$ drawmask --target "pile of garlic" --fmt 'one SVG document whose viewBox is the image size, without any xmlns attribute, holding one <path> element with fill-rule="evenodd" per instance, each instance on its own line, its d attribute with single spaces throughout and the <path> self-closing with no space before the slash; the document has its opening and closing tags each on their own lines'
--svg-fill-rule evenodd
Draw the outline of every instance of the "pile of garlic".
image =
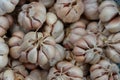
<svg viewBox="0 0 120 80">
<path fill-rule="evenodd" d="M 0 80 L 120 80 L 120 69 L 117 64 L 120 64 L 120 11 L 120 6 L 115 2 L 118 0 L 1 0 L 0 3 Z"/>
</svg>

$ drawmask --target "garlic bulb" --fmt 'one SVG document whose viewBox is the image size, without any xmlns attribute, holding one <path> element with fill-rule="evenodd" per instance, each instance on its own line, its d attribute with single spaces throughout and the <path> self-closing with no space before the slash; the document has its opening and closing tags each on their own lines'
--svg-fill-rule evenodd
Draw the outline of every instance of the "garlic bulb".
<svg viewBox="0 0 120 80">
<path fill-rule="evenodd" d="M 72 63 L 66 61 L 62 61 L 58 63 L 57 63 L 55 67 L 53 67 L 49 70 L 49 74 L 48 75 L 47 80 L 83 80 L 83 74 L 82 70 L 78 67 L 73 65 Z"/>
<path fill-rule="evenodd" d="M 120 63 L 120 33 L 115 33 L 117 34 L 113 34 L 108 37 L 108 40 L 106 40 L 106 46 L 107 44 L 106 49 L 106 54 L 108 58 L 112 60 L 112 61 L 116 63 Z"/>
<path fill-rule="evenodd" d="M 57 0 L 54 6 L 57 16 L 64 22 L 66 23 L 70 23 L 78 21 L 84 10 L 84 5 L 82 1 L 83 0 Z"/>
<path fill-rule="evenodd" d="M 63 42 L 63 45 L 66 46 L 64 47 L 69 49 L 73 48 L 73 44 L 83 36 L 87 33 L 86 32 L 85 27 L 86 27 L 84 23 L 79 21 L 75 23 L 74 22 L 71 26 L 70 24 L 70 28 L 69 26 L 66 31 L 66 36 Z"/>
<path fill-rule="evenodd" d="M 10 68 L 11 69 L 7 69 L 0 73 L 0 79 L 3 80 L 25 80 L 24 77 L 25 76 L 20 75 L 22 74 L 16 73 Z"/>
<path fill-rule="evenodd" d="M 28 63 L 28 62 L 33 64 L 37 64 L 41 67 L 44 68 L 43 66 L 47 64 L 49 64 L 49 63 L 52 59 L 53 57 L 54 59 L 55 53 L 55 44 L 56 44 L 54 39 L 53 37 L 48 35 L 47 33 L 35 32 L 30 32 L 28 33 L 24 36 L 22 44 L 21 43 L 20 48 L 18 52 L 20 54 L 19 59 L 21 62 Z"/>
<path fill-rule="evenodd" d="M 94 64 L 100 61 L 101 57 L 103 53 L 103 52 L 102 48 L 97 45 L 97 39 L 95 35 L 93 34 L 87 34 L 86 36 L 82 36 L 84 37 L 80 39 L 76 42 L 75 41 L 73 52 L 75 56 L 75 59 L 80 62 L 91 63 L 89 64 Z"/>
<path fill-rule="evenodd" d="M 10 27 L 12 25 L 13 21 L 12 17 L 9 15 L 3 15 L 5 16 L 0 16 L 0 36 L 4 36 L 7 32 L 7 31 Z"/>
<path fill-rule="evenodd" d="M 27 80 L 47 80 L 47 77 L 46 77 L 48 73 L 46 72 L 48 71 L 45 71 L 36 69 L 34 70 L 33 70 L 29 73 L 31 74 L 24 79 Z"/>
<path fill-rule="evenodd" d="M 24 36 L 24 33 L 20 31 L 15 32 L 13 33 L 11 38 L 9 39 L 8 44 L 10 47 L 10 56 L 15 59 L 17 59 L 20 55 L 18 52 L 19 48 L 20 50 L 20 45 Z"/>
<path fill-rule="evenodd" d="M 56 48 L 56 52 L 54 57 L 50 62 L 50 66 L 54 66 L 57 62 L 62 61 L 65 57 L 65 51 L 64 47 L 59 44 L 56 44 L 55 47 Z"/>
<path fill-rule="evenodd" d="M 45 32 L 47 32 L 52 36 L 55 38 L 56 43 L 59 43 L 63 40 L 64 36 L 64 27 L 63 23 L 59 20 L 58 20 L 56 15 L 54 13 L 50 12 L 48 12 L 47 15 L 46 21 L 47 25 L 45 27 Z"/>
<path fill-rule="evenodd" d="M 108 23 L 105 27 L 108 31 L 112 33 L 116 33 L 120 31 L 120 16 L 119 16 L 115 18 Z"/>
<path fill-rule="evenodd" d="M 22 63 L 16 60 L 11 60 L 13 59 L 10 60 L 9 58 L 9 62 L 8 66 L 16 73 L 18 73 L 25 77 L 28 76 L 28 72 L 25 67 Z"/>
<path fill-rule="evenodd" d="M 90 71 L 90 75 L 92 80 L 120 80 L 119 68 L 118 68 L 116 64 L 112 63 L 108 62 L 110 61 L 105 60 L 101 60 L 100 62 L 91 66 Z"/>
<path fill-rule="evenodd" d="M 39 0 L 39 2 L 41 2 L 48 8 L 52 6 L 53 6 L 53 5 L 55 2 L 55 0 Z"/>
<path fill-rule="evenodd" d="M 7 13 L 11 13 L 15 8 L 19 1 L 20 0 L 1 0 L 0 3 L 0 15 L 5 15 Z"/>
<path fill-rule="evenodd" d="M 21 27 L 22 27 L 26 30 L 25 31 L 33 30 L 37 30 L 35 29 L 41 28 L 46 19 L 46 10 L 45 6 L 41 3 L 37 2 L 31 2 L 30 4 L 26 4 L 22 6 L 22 10 L 19 14 L 18 19 L 18 21 Z"/>
<path fill-rule="evenodd" d="M 4 39 L 0 37 L 0 69 L 4 68 L 7 64 L 8 62 L 8 58 L 9 48 Z"/>
<path fill-rule="evenodd" d="M 112 0 L 108 0 L 104 1 L 100 4 L 99 9 L 100 14 L 99 17 L 102 22 L 108 22 L 109 21 L 118 14 L 119 10 L 118 11 L 117 4 Z"/>
<path fill-rule="evenodd" d="M 99 18 L 98 5 L 97 0 L 84 0 L 85 11 L 84 12 L 85 16 L 90 20 L 97 20 Z"/>
</svg>

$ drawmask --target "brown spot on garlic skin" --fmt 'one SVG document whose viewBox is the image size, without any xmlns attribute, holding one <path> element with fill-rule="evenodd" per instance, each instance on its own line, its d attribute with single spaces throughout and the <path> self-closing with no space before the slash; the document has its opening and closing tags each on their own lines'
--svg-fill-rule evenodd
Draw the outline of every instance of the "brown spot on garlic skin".
<svg viewBox="0 0 120 80">
<path fill-rule="evenodd" d="M 84 1 L 84 5 L 85 9 L 84 14 L 87 18 L 87 19 L 92 20 L 98 20 L 99 17 L 98 6 L 97 0 L 84 0 L 83 3 Z"/>
<path fill-rule="evenodd" d="M 46 10 L 45 6 L 41 3 L 37 2 L 31 2 L 30 4 L 26 4 L 22 6 L 22 10 L 19 14 L 18 19 L 18 21 L 22 28 L 23 27 L 25 30 L 25 31 L 36 30 L 39 28 L 41 28 L 46 19 Z"/>
<path fill-rule="evenodd" d="M 67 23 L 72 23 L 78 21 L 84 10 L 84 6 L 82 0 L 57 0 L 54 6 L 57 16 L 64 22 Z M 67 7 L 66 5 L 67 3 Z"/>
<path fill-rule="evenodd" d="M 56 66 L 51 68 L 48 75 L 47 80 L 55 80 L 53 79 L 58 80 L 62 80 L 60 79 L 67 80 L 71 80 L 69 79 L 74 80 L 83 80 L 83 74 L 82 70 L 78 67 L 75 66 L 71 63 L 66 61 L 62 61 L 58 63 L 57 62 Z"/>
<path fill-rule="evenodd" d="M 101 60 L 100 62 L 91 66 L 90 71 L 90 76 L 92 80 L 105 80 L 103 79 L 107 80 L 111 80 L 111 78 L 114 78 L 112 80 L 119 80 L 120 79 L 119 74 L 120 76 L 119 71 L 119 69 L 116 64 L 112 63 L 108 62 L 110 61 L 105 60 Z"/>
<path fill-rule="evenodd" d="M 99 9 L 100 14 L 99 17 L 102 22 L 108 22 L 109 21 L 116 16 L 119 12 L 118 7 L 117 9 L 117 4 L 113 1 L 104 1 L 100 4 Z"/>
<path fill-rule="evenodd" d="M 13 11 L 18 3 L 20 1 L 18 0 L 1 0 L 0 5 L 0 15 L 5 15 L 5 14 L 13 12 Z"/>
</svg>

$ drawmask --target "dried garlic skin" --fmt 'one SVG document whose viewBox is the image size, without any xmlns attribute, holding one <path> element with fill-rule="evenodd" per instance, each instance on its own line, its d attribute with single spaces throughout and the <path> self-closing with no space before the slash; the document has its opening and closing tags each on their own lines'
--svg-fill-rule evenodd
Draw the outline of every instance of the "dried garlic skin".
<svg viewBox="0 0 120 80">
<path fill-rule="evenodd" d="M 99 17 L 102 22 L 108 22 L 109 21 L 116 16 L 119 12 L 118 7 L 117 9 L 117 4 L 112 0 L 107 0 L 105 1 L 104 1 L 100 4 L 99 9 L 100 14 Z"/>
<path fill-rule="evenodd" d="M 63 23 L 59 20 L 58 20 L 56 15 L 54 13 L 50 12 L 48 12 L 47 15 L 46 21 L 47 25 L 44 27 L 45 31 L 46 32 L 47 32 L 52 36 L 53 36 L 57 44 L 58 43 L 59 43 L 63 41 L 65 31 L 64 33 L 64 27 Z"/>
<path fill-rule="evenodd" d="M 47 80 L 47 77 L 46 76 L 48 75 L 47 71 L 35 69 L 34 71 L 33 69 L 30 73 L 30 75 L 29 75 L 24 79 L 27 80 Z"/>
<path fill-rule="evenodd" d="M 58 63 L 57 62 L 56 66 L 52 67 L 49 71 L 49 73 L 47 79 L 48 80 L 71 80 L 69 79 L 74 80 L 83 80 L 83 74 L 82 70 L 78 67 L 73 65 L 72 63 L 66 61 L 62 61 Z"/>
<path fill-rule="evenodd" d="M 78 21 L 81 15 L 83 14 L 84 10 L 84 5 L 82 1 L 83 0 L 57 0 L 54 6 L 55 11 L 57 15 L 63 22 L 68 23 L 72 23 Z"/>
<path fill-rule="evenodd" d="M 5 15 L 5 14 L 13 12 L 15 8 L 19 1 L 20 0 L 1 0 L 0 3 L 0 16 Z"/>
<path fill-rule="evenodd" d="M 12 16 L 8 15 L 3 15 L 5 16 L 0 16 L 0 37 L 4 36 L 7 32 L 7 31 L 13 23 L 13 19 Z"/>
<path fill-rule="evenodd" d="M 107 57 L 111 60 L 116 63 L 120 63 L 120 32 L 119 32 L 115 34 L 111 34 L 105 42 L 106 46 L 106 52 L 105 52 Z"/>
<path fill-rule="evenodd" d="M 73 50 L 73 52 L 75 56 L 75 58 L 77 61 L 87 63 L 94 64 L 100 61 L 101 57 L 103 53 L 103 52 L 102 48 L 98 46 L 97 42 L 97 38 L 95 34 L 88 34 L 84 36 L 76 42 L 75 42 Z"/>
<path fill-rule="evenodd" d="M 85 29 L 86 27 L 84 23 L 80 21 L 76 22 L 70 25 L 71 26 L 66 29 L 66 34 L 65 38 L 63 42 L 63 44 L 65 48 L 69 49 L 73 48 L 73 44 L 83 36 L 87 33 Z"/>
<path fill-rule="evenodd" d="M 19 52 L 20 56 L 19 59 L 21 62 L 28 63 L 37 64 L 41 67 L 44 68 L 43 66 L 50 63 L 48 62 L 51 61 L 52 57 L 53 59 L 55 55 L 55 43 L 56 45 L 54 38 L 48 34 L 47 33 L 35 32 L 29 32 L 24 36 L 22 44 L 20 46 Z"/>
<path fill-rule="evenodd" d="M 119 80 L 120 78 L 119 69 L 117 65 L 113 63 L 108 62 L 110 61 L 105 60 L 101 60 L 100 62 L 91 66 L 90 71 L 90 76 L 92 80 Z"/>
<path fill-rule="evenodd" d="M 32 2 L 29 4 L 25 4 L 22 6 L 22 10 L 19 14 L 18 17 L 18 21 L 21 27 L 22 27 L 26 30 L 24 31 L 37 30 L 39 28 L 41 28 L 46 19 L 46 10 L 45 6 L 41 3 L 37 2 Z"/>
<path fill-rule="evenodd" d="M 97 0 L 85 0 L 83 1 L 84 3 L 84 8 L 85 6 L 84 15 L 85 15 L 87 19 L 92 20 L 98 20 L 99 19 L 99 15 L 98 6 Z"/>
</svg>

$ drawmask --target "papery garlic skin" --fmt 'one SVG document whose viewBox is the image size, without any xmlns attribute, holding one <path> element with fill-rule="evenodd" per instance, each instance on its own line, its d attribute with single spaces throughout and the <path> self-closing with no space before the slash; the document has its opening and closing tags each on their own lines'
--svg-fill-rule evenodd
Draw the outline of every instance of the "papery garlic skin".
<svg viewBox="0 0 120 80">
<path fill-rule="evenodd" d="M 108 31 L 112 33 L 116 33 L 120 31 L 120 16 L 119 16 L 115 18 L 108 23 L 105 27 Z"/>
<path fill-rule="evenodd" d="M 66 34 L 65 38 L 63 42 L 64 47 L 68 49 L 69 49 L 73 48 L 73 44 L 83 36 L 87 33 L 85 29 L 86 27 L 84 23 L 80 21 L 79 20 L 78 22 L 71 24 L 69 28 L 66 29 Z"/>
<path fill-rule="evenodd" d="M 91 66 L 90 71 L 90 75 L 92 80 L 119 80 L 120 78 L 119 69 L 117 65 L 113 63 L 108 62 L 110 61 L 105 60 L 101 60 L 100 62 Z"/>
<path fill-rule="evenodd" d="M 3 15 L 5 16 L 0 16 L 0 37 L 4 36 L 7 32 L 8 28 L 9 29 L 13 22 L 13 18 L 9 15 Z"/>
<path fill-rule="evenodd" d="M 109 36 L 105 43 L 106 43 L 106 49 L 105 50 L 107 51 L 105 52 L 107 57 L 111 60 L 116 63 L 120 63 L 120 33 L 115 33 L 117 34 L 113 34 Z"/>
<path fill-rule="evenodd" d="M 80 17 L 84 11 L 84 5 L 82 1 L 83 0 L 57 0 L 54 6 L 57 16 L 64 22 L 66 23 L 70 23 L 78 21 Z"/>
<path fill-rule="evenodd" d="M 7 13 L 11 13 L 15 8 L 19 1 L 20 0 L 1 0 L 0 3 L 0 15 L 5 15 Z"/>
<path fill-rule="evenodd" d="M 73 52 L 75 56 L 75 58 L 77 61 L 87 63 L 94 64 L 100 61 L 101 57 L 103 53 L 103 52 L 102 48 L 97 45 L 97 40 L 96 35 L 92 34 L 88 34 L 84 36 L 82 36 L 84 37 L 80 39 L 76 42 L 75 42 L 73 50 Z"/>
<path fill-rule="evenodd" d="M 37 30 L 39 28 L 41 28 L 46 19 L 46 10 L 45 6 L 41 3 L 37 2 L 31 2 L 30 4 L 26 4 L 22 6 L 22 10 L 19 14 L 18 19 L 18 21 L 21 27 L 22 27 L 26 30 L 24 31 Z"/>
<path fill-rule="evenodd" d="M 99 16 L 98 5 L 97 0 L 86 0 L 82 1 L 84 2 L 85 9 L 84 13 L 86 17 L 90 20 L 98 20 Z"/>
<path fill-rule="evenodd" d="M 102 22 L 108 22 L 109 21 L 118 14 L 119 10 L 118 11 L 117 4 L 112 0 L 108 0 L 104 1 L 100 4 L 99 9 L 100 14 L 99 17 Z"/>
<path fill-rule="evenodd" d="M 69 79 L 74 80 L 83 80 L 83 74 L 82 70 L 78 67 L 73 65 L 72 63 L 66 61 L 62 61 L 58 63 L 57 62 L 56 66 L 51 68 L 48 75 L 47 80 L 71 80 Z"/>
<path fill-rule="evenodd" d="M 49 60 L 50 62 L 53 57 L 54 59 L 55 53 L 55 43 L 56 45 L 54 38 L 48 34 L 47 33 L 35 32 L 30 32 L 26 34 L 23 39 L 23 42 L 20 46 L 19 52 L 20 54 L 19 60 L 22 62 L 27 63 L 38 64 L 40 67 L 45 68 L 42 66 L 46 66 L 44 65 L 49 64 Z"/>
<path fill-rule="evenodd" d="M 52 36 L 55 38 L 56 43 L 60 43 L 63 39 L 64 37 L 64 32 L 65 34 L 64 30 L 64 26 L 63 23 L 59 20 L 58 20 L 56 15 L 54 14 L 55 13 L 49 12 L 48 11 L 46 21 L 47 25 L 45 27 L 45 32 L 47 32 Z"/>
<path fill-rule="evenodd" d="M 9 48 L 7 44 L 5 43 L 4 39 L 0 37 L 0 69 L 4 68 L 7 64 L 8 62 L 8 58 Z"/>
</svg>

